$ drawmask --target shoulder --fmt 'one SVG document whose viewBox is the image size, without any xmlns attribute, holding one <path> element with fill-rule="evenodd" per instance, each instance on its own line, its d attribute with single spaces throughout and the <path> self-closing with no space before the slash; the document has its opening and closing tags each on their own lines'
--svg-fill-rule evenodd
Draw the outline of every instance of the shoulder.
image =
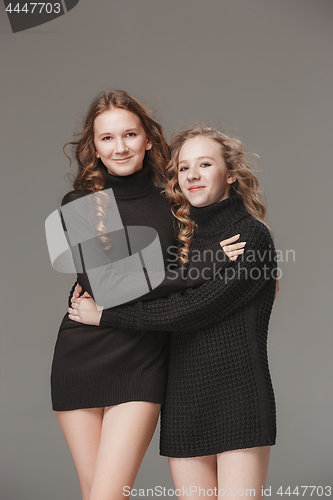
<svg viewBox="0 0 333 500">
<path fill-rule="evenodd" d="M 268 245 L 273 247 L 273 242 L 270 230 L 264 223 L 258 220 L 251 216 L 247 216 L 240 220 L 235 226 L 235 230 L 241 234 L 241 239 L 246 238 L 245 241 L 251 240 L 255 242 Z"/>
<path fill-rule="evenodd" d="M 85 195 L 89 194 L 81 190 L 73 190 L 68 193 L 63 197 L 61 202 L 61 206 L 63 206 L 73 201 L 82 197 L 87 196 Z"/>
</svg>

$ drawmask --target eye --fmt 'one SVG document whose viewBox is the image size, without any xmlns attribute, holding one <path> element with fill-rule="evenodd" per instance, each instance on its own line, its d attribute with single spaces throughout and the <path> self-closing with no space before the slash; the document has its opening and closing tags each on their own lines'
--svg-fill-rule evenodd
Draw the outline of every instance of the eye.
<svg viewBox="0 0 333 500">
<path fill-rule="evenodd" d="M 110 136 L 106 136 L 102 138 L 102 141 L 109 140 L 113 138 Z"/>
<path fill-rule="evenodd" d="M 188 169 L 188 167 L 184 166 L 179 168 L 179 172 L 184 171 Z"/>
<path fill-rule="evenodd" d="M 133 132 L 130 132 L 126 134 L 126 137 L 135 137 L 137 134 Z"/>
<path fill-rule="evenodd" d="M 204 167 L 208 167 L 212 165 L 211 164 L 207 162 L 203 162 L 200 166 L 206 168 Z"/>
</svg>

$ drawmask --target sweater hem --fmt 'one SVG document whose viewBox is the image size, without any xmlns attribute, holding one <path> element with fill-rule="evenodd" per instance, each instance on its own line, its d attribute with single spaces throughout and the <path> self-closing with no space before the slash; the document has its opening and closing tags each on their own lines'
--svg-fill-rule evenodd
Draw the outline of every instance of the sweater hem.
<svg viewBox="0 0 333 500">
<path fill-rule="evenodd" d="M 95 408 L 111 406 L 131 401 L 145 401 L 163 405 L 165 393 L 165 373 L 161 373 L 161 370 L 151 370 L 142 373 L 134 372 L 118 371 L 73 373 L 63 374 L 52 374 L 51 379 L 51 389 L 52 407 L 54 411 L 64 411 L 88 408 Z"/>
<path fill-rule="evenodd" d="M 196 451 L 188 452 L 180 453 L 182 452 L 173 452 L 166 449 L 160 449 L 160 455 L 165 456 L 171 458 L 190 458 L 206 456 L 215 455 L 225 452 L 235 450 L 245 449 L 266 446 L 272 446 L 276 444 L 276 438 L 268 438 L 260 441 L 256 441 L 245 443 L 244 442 L 233 445 L 225 445 L 217 446 L 213 448 L 204 450 L 200 449 Z"/>
</svg>

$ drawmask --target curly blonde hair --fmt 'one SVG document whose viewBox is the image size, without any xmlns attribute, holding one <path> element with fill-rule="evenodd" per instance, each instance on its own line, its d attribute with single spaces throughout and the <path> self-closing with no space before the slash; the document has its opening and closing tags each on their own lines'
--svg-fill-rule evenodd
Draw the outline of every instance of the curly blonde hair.
<svg viewBox="0 0 333 500">
<path fill-rule="evenodd" d="M 93 100 L 86 115 L 81 131 L 77 134 L 78 140 L 66 143 L 63 148 L 65 155 L 71 160 L 65 151 L 66 146 L 71 145 L 73 149 L 78 167 L 78 171 L 73 182 L 73 188 L 81 190 L 88 194 L 102 191 L 105 185 L 105 178 L 102 171 L 98 168 L 99 160 L 96 156 L 96 151 L 94 141 L 94 122 L 97 116 L 106 111 L 116 108 L 124 109 L 139 117 L 147 137 L 152 144 L 151 150 L 145 152 L 145 160 L 150 166 L 151 175 L 154 184 L 163 187 L 165 186 L 165 168 L 170 158 L 170 149 L 164 135 L 161 125 L 152 117 L 150 110 L 129 93 L 123 90 L 115 90 L 110 92 L 102 92 Z M 91 221 L 100 236 L 99 237 L 107 250 L 111 246 L 109 238 L 105 235 L 106 231 L 105 224 L 105 209 L 109 203 L 108 196 L 102 192 L 94 197 L 93 203 L 95 207 L 91 214 Z"/>
<path fill-rule="evenodd" d="M 197 126 L 177 133 L 173 137 L 171 144 L 171 150 L 172 156 L 170 161 L 166 168 L 166 173 L 168 180 L 165 190 L 168 199 L 173 203 L 172 212 L 177 220 L 178 232 L 177 238 L 180 243 L 178 247 L 178 259 L 183 265 L 187 262 L 189 257 L 189 253 L 196 226 L 194 221 L 190 218 L 190 203 L 185 197 L 180 188 L 178 182 L 178 164 L 180 151 L 185 142 L 190 139 L 200 136 L 214 140 L 221 146 L 221 153 L 227 169 L 237 179 L 234 183 L 230 185 L 230 196 L 237 195 L 241 195 L 246 209 L 253 217 L 267 225 L 265 221 L 266 208 L 262 200 L 262 196 L 259 187 L 258 179 L 250 168 L 241 141 L 230 137 L 213 128 L 205 126 Z"/>
</svg>

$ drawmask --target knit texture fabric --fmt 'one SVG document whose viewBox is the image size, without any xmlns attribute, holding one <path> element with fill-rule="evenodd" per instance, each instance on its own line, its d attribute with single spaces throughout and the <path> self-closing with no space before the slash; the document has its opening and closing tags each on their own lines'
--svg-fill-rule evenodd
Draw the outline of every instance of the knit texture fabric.
<svg viewBox="0 0 333 500">
<path fill-rule="evenodd" d="M 66 313 L 61 324 L 56 342 L 51 375 L 51 392 L 53 409 L 59 411 L 108 406 L 128 401 L 147 401 L 162 404 L 164 400 L 170 339 L 170 335 L 163 332 L 143 331 L 138 332 L 131 328 L 96 327 L 71 321 Z M 158 232 L 165 262 L 168 263 L 169 247 L 175 245 L 173 226 L 173 218 L 168 201 L 159 188 L 155 187 L 151 179 L 149 166 L 144 164 L 143 170 L 126 177 L 117 177 L 110 174 L 100 162 L 99 167 L 107 180 L 104 189 L 112 188 L 115 196 L 122 221 L 124 226 L 151 226 Z M 77 280 L 85 290 L 92 294 L 88 277 L 85 273 L 79 273 Z M 83 191 L 72 191 L 64 197 L 62 205 L 85 195 Z M 96 251 L 103 252 L 103 248 L 96 243 Z M 81 225 L 88 224 L 88 220 L 82 220 Z M 74 286 L 69 294 L 71 298 Z"/>
<path fill-rule="evenodd" d="M 134 326 L 138 329 L 170 330 L 174 332 L 172 336 L 166 399 L 162 412 L 160 446 L 160 454 L 172 457 L 189 457 L 209 455 L 231 450 L 275 444 L 276 435 L 276 419 L 274 395 L 269 372 L 267 354 L 267 336 L 269 320 L 274 299 L 276 262 L 273 242 L 266 226 L 253 218 L 247 213 L 240 196 L 233 196 L 221 202 L 204 208 L 191 208 L 191 215 L 198 224 L 191 251 L 187 277 L 187 285 L 196 284 L 192 277 L 207 270 L 207 280 L 200 286 L 172 294 L 166 298 L 103 310 L 100 327 L 110 325 L 123 327 Z M 219 241 L 240 233 L 240 241 L 246 241 L 245 253 L 235 261 L 224 258 L 217 259 L 216 249 Z M 211 255 L 216 259 L 212 274 Z"/>
</svg>

